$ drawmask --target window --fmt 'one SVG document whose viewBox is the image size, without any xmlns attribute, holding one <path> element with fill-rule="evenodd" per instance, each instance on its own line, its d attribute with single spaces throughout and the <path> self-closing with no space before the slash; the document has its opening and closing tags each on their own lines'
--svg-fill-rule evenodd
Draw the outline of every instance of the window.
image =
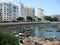
<svg viewBox="0 0 60 45">
<path fill-rule="evenodd" d="M 5 9 L 4 12 L 6 12 Z"/>
<path fill-rule="evenodd" d="M 0 15 L 1 17 L 1 13 Z"/>
<path fill-rule="evenodd" d="M 3 13 L 6 14 L 6 12 Z"/>
<path fill-rule="evenodd" d="M 6 8 L 3 9 L 6 10 Z"/>
<path fill-rule="evenodd" d="M 3 18 L 6 19 L 6 17 Z"/>
</svg>

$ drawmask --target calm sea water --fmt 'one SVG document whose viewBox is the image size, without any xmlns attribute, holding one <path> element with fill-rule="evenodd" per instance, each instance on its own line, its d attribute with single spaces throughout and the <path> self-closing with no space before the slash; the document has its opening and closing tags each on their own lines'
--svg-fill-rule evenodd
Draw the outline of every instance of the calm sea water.
<svg viewBox="0 0 60 45">
<path fill-rule="evenodd" d="M 13 34 L 13 35 L 18 35 L 19 33 L 25 33 L 25 29 L 24 28 L 29 29 L 30 32 L 29 32 L 33 37 L 38 37 L 38 38 L 47 38 L 52 36 L 56 36 L 58 39 L 60 39 L 60 32 L 56 32 L 56 30 L 59 30 L 60 29 L 60 25 L 52 25 L 52 24 L 29 25 L 29 26 L 20 26 L 20 27 L 15 27 L 15 28 L 5 28 L 5 29 L 2 29 L 2 30 L 4 30 L 4 32 L 10 33 L 12 35 Z M 1 29 L 0 29 L 1 30 Z M 50 31 L 49 31 L 50 30 Z"/>
</svg>

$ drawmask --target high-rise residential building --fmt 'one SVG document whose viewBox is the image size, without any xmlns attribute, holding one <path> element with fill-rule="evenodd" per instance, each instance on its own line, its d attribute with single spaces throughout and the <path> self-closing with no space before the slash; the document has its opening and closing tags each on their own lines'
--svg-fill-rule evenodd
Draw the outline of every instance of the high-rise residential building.
<svg viewBox="0 0 60 45">
<path fill-rule="evenodd" d="M 28 12 L 29 8 L 28 7 L 24 7 L 24 9 L 25 19 L 25 21 L 28 15 Z"/>
<path fill-rule="evenodd" d="M 37 10 L 38 16 L 37 17 L 42 19 L 43 21 L 44 19 L 44 10 L 40 8 L 38 8 L 38 12 Z"/>
<path fill-rule="evenodd" d="M 29 15 L 34 18 L 35 16 L 35 9 L 33 8 L 29 8 Z"/>
<path fill-rule="evenodd" d="M 16 20 L 18 13 L 18 7 L 14 5 L 11 4 L 13 3 L 6 3 L 2 2 L 4 3 L 0 3 L 0 8 L 2 16 L 1 14 L 2 17 L 1 20 Z"/>
<path fill-rule="evenodd" d="M 35 15 L 35 9 L 33 8 L 25 7 L 25 13 L 26 17 L 29 16 L 33 17 L 34 19 Z"/>
<path fill-rule="evenodd" d="M 2 20 L 2 7 L 1 9 L 2 5 L 0 3 L 0 20 Z"/>
<path fill-rule="evenodd" d="M 7 3 L 3 3 L 5 2 L 1 3 L 0 4 L 0 20 L 11 20 L 9 21 L 15 20 L 19 17 L 22 17 L 26 19 L 27 16 L 31 16 L 33 19 L 35 16 L 35 9 L 32 7 L 24 7 L 23 3 L 20 2 L 15 5 L 14 6 L 11 2 Z"/>
<path fill-rule="evenodd" d="M 23 3 L 19 2 L 18 4 L 17 2 L 18 10 L 18 17 L 23 17 L 24 18 L 25 17 L 24 12 L 24 7 Z"/>
<path fill-rule="evenodd" d="M 18 17 L 18 6 L 14 5 L 13 6 L 12 12 L 13 18 L 13 20 L 16 20 Z"/>
</svg>

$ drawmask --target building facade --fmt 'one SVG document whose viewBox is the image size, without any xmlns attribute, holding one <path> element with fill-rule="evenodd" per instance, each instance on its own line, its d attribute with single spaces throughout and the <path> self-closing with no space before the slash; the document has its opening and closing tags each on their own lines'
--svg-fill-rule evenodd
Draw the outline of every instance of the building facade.
<svg viewBox="0 0 60 45">
<path fill-rule="evenodd" d="M 26 17 L 28 16 L 31 16 L 33 19 L 35 16 L 35 8 L 31 7 L 24 7 L 23 3 L 20 2 L 15 5 L 14 6 L 11 2 L 7 3 L 3 3 L 5 2 L 1 3 L 0 4 L 0 20 L 6 21 L 4 20 L 6 20 L 10 21 L 15 20 L 19 17 L 23 17 L 26 21 Z"/>
<path fill-rule="evenodd" d="M 44 19 L 44 10 L 40 8 L 38 8 L 37 13 L 38 13 L 37 17 L 42 19 L 43 21 Z"/>
<path fill-rule="evenodd" d="M 22 17 L 25 18 L 24 11 L 24 7 L 23 3 L 19 2 L 18 4 L 17 2 L 18 10 L 18 17 Z"/>
<path fill-rule="evenodd" d="M 14 5 L 13 6 L 12 14 L 13 12 L 12 16 L 13 14 L 13 20 L 16 20 L 18 17 L 18 6 Z"/>
<path fill-rule="evenodd" d="M 11 4 L 13 3 L 0 3 L 0 5 L 2 16 L 2 20 L 16 20 L 17 17 L 16 17 L 18 13 L 17 11 L 18 7 L 14 5 Z M 2 6 L 1 7 L 1 5 L 2 5 Z"/>
<path fill-rule="evenodd" d="M 2 4 L 0 4 L 0 20 L 2 20 Z"/>
<path fill-rule="evenodd" d="M 33 8 L 25 7 L 25 13 L 26 17 L 29 16 L 33 18 L 35 17 L 35 9 Z"/>
<path fill-rule="evenodd" d="M 29 8 L 29 15 L 34 18 L 35 16 L 35 9 L 33 8 Z"/>
</svg>

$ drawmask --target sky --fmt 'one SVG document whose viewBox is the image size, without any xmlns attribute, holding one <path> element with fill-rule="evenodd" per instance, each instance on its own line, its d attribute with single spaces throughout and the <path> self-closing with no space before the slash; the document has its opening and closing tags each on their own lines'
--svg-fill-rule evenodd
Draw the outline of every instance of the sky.
<svg viewBox="0 0 60 45">
<path fill-rule="evenodd" d="M 31 7 L 34 7 L 37 11 L 37 8 L 41 8 L 44 9 L 44 15 L 51 15 L 60 14 L 60 0 L 0 0 L 0 2 L 6 2 L 10 1 L 14 4 L 18 4 L 16 3 L 21 2 L 26 6 Z M 37 16 L 37 12 L 36 10 L 36 14 Z"/>
</svg>

